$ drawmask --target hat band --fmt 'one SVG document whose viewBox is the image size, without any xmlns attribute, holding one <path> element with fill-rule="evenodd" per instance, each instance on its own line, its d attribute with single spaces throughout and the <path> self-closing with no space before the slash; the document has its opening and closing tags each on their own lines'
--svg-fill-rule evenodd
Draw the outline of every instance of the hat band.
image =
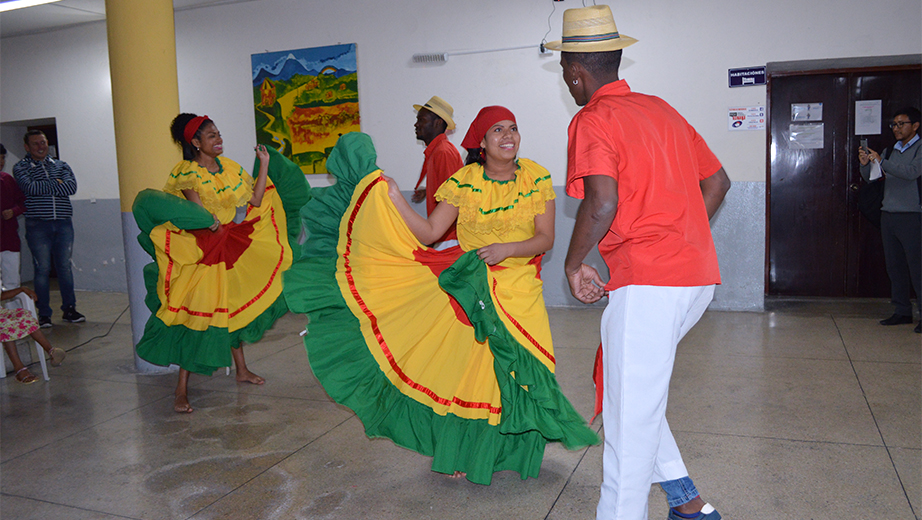
<svg viewBox="0 0 922 520">
<path fill-rule="evenodd" d="M 598 42 L 616 39 L 620 39 L 620 36 L 618 32 L 613 32 L 609 33 L 605 33 L 596 35 L 587 35 L 583 36 L 579 35 L 575 36 L 566 36 L 562 38 L 562 43 L 589 43 Z"/>
</svg>

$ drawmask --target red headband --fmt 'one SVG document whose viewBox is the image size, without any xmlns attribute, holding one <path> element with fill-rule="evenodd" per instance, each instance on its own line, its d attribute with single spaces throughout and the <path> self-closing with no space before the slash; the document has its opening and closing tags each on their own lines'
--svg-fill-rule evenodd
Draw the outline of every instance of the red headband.
<svg viewBox="0 0 922 520">
<path fill-rule="evenodd" d="M 470 127 L 462 142 L 462 147 L 466 149 L 472 149 L 481 148 L 481 143 L 487 131 L 495 124 L 500 121 L 506 120 L 510 120 L 515 124 L 515 117 L 511 111 L 501 106 L 488 106 L 480 110 Z"/>
<path fill-rule="evenodd" d="M 206 114 L 201 116 L 197 116 L 190 120 L 185 127 L 183 137 L 187 143 L 192 144 L 191 141 L 201 126 L 205 121 L 210 119 Z"/>
</svg>

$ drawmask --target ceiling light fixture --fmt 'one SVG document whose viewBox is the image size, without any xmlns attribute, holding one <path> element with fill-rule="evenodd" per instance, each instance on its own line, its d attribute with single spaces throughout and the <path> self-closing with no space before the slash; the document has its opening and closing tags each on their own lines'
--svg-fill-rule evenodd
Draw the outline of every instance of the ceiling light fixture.
<svg viewBox="0 0 922 520">
<path fill-rule="evenodd" d="M 0 12 L 3 12 L 45 4 L 57 2 L 61 0 L 9 0 L 7 1 L 0 2 Z"/>
</svg>

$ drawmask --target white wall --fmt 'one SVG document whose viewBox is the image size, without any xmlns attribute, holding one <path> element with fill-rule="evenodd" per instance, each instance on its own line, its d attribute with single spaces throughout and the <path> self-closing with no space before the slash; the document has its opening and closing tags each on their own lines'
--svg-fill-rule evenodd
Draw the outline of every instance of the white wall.
<svg viewBox="0 0 922 520">
<path fill-rule="evenodd" d="M 418 173 L 424 147 L 413 139 L 414 103 L 420 103 L 437 93 L 455 106 L 459 128 L 450 138 L 458 145 L 477 110 L 487 104 L 505 104 L 516 113 L 523 136 L 522 153 L 549 168 L 557 185 L 564 183 L 566 126 L 576 109 L 559 76 L 558 55 L 540 56 L 536 47 L 547 31 L 551 9 L 549 40 L 559 39 L 563 9 L 582 6 L 582 1 L 520 0 L 404 0 L 398 3 L 354 0 L 261 0 L 177 12 L 176 25 L 181 109 L 214 116 L 225 136 L 227 155 L 248 165 L 255 134 L 250 82 L 250 54 L 350 42 L 357 43 L 362 128 L 373 137 L 379 151 L 379 164 L 407 187 Z M 765 87 L 727 88 L 727 69 L 790 60 L 917 53 L 922 49 L 921 9 L 919 0 L 886 0 L 871 6 L 862 0 L 815 2 L 780 0 L 771 3 L 716 0 L 697 2 L 650 0 L 646 2 L 611 2 L 619 30 L 641 41 L 626 51 L 621 75 L 637 90 L 658 95 L 675 105 L 708 140 L 733 180 L 764 181 L 764 132 L 729 133 L 726 128 L 726 107 L 765 103 Z M 3 39 L 0 48 L 0 122 L 52 117 L 57 120 L 62 158 L 73 166 L 81 183 L 76 199 L 118 197 L 105 26 L 99 23 L 42 34 Z M 444 65 L 413 65 L 413 53 L 478 50 L 533 44 L 534 49 L 450 57 Z M 313 184 L 324 185 L 325 179 L 312 178 Z"/>
<path fill-rule="evenodd" d="M 96 23 L 65 30 L 0 40 L 0 122 L 54 118 L 57 127 L 59 157 L 74 168 L 79 188 L 74 199 L 118 198 L 118 190 L 111 94 L 105 23 Z M 14 143 L 3 143 L 22 157 L 22 135 Z"/>
<path fill-rule="evenodd" d="M 514 110 L 523 136 L 521 153 L 550 169 L 559 193 L 565 179 L 567 125 L 577 110 L 560 77 L 559 55 L 540 56 L 537 47 L 542 38 L 560 39 L 563 9 L 582 6 L 582 0 L 404 0 L 400 2 L 373 2 L 369 0 L 256 0 L 176 12 L 177 57 L 181 110 L 212 115 L 224 135 L 226 155 L 249 167 L 255 138 L 250 54 L 353 42 L 357 44 L 361 127 L 375 139 L 380 165 L 407 190 L 416 181 L 423 158 L 423 144 L 414 140 L 414 105 L 438 94 L 454 105 L 458 129 L 450 138 L 458 146 L 474 114 L 484 105 L 501 104 Z M 779 61 L 909 54 L 922 52 L 921 0 L 883 0 L 872 5 L 863 0 L 758 2 L 650 0 L 643 2 L 611 2 L 619 30 L 641 41 L 625 51 L 621 74 L 635 90 L 660 96 L 675 106 L 707 140 L 736 184 L 712 224 L 724 280 L 712 305 L 724 309 L 761 309 L 764 272 L 765 131 L 727 132 L 727 107 L 764 104 L 766 87 L 727 88 L 727 70 Z M 42 34 L 0 39 L 0 123 L 55 117 L 62 158 L 74 167 L 79 185 L 75 206 L 77 284 L 80 289 L 124 290 L 123 264 L 116 166 L 105 23 L 96 23 Z M 558 239 L 545 261 L 547 272 L 561 271 L 577 203 L 564 197 L 558 212 Z M 413 65 L 413 53 L 455 52 L 525 46 L 531 49 L 448 57 L 446 64 Z M 548 305 L 574 305 L 561 276 L 555 275 L 544 287 Z M 326 176 L 309 177 L 314 187 L 330 184 Z M 146 150 L 139 149 L 136 160 L 145 161 Z M 167 128 L 149 128 L 150 132 L 168 132 Z"/>
</svg>

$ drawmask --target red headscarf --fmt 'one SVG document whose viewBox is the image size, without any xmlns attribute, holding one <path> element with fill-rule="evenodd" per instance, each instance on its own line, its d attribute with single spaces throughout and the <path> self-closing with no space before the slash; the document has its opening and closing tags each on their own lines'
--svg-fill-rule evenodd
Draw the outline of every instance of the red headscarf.
<svg viewBox="0 0 922 520">
<path fill-rule="evenodd" d="M 487 131 L 495 124 L 500 121 L 510 120 L 515 124 L 515 117 L 511 111 L 501 106 L 487 106 L 480 110 L 470 127 L 462 142 L 462 147 L 466 149 L 472 149 L 481 148 L 481 143 Z"/>
<path fill-rule="evenodd" d="M 206 114 L 201 116 L 197 116 L 190 120 L 187 124 L 184 129 L 183 137 L 187 143 L 191 144 L 191 140 L 204 122 L 210 119 Z"/>
</svg>

